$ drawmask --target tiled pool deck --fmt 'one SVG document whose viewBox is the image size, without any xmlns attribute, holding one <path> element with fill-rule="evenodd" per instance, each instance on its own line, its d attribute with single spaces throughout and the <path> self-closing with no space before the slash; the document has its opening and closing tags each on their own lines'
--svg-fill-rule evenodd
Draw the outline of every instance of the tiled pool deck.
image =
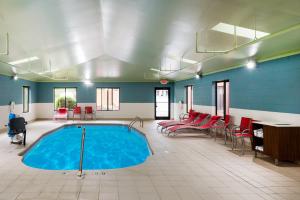
<svg viewBox="0 0 300 200">
<path fill-rule="evenodd" d="M 143 128 L 137 128 L 145 133 L 154 152 L 145 163 L 134 167 L 123 169 L 103 171 L 86 171 L 86 177 L 81 180 L 76 177 L 76 171 L 51 171 L 35 169 L 26 166 L 21 162 L 22 157 L 17 154 L 25 149 L 21 146 L 10 144 L 6 134 L 0 134 L 0 200 L 28 199 L 33 200 L 67 199 L 94 200 L 171 200 L 200 200 L 205 199 L 210 200 L 227 199 L 234 200 L 281 199 L 300 200 L 300 165 L 292 164 L 283 164 L 279 167 L 274 165 L 270 162 L 260 159 L 256 159 L 250 154 L 241 157 L 237 154 L 230 151 L 230 147 L 224 145 L 221 139 L 216 142 L 211 138 L 203 134 L 191 136 L 180 136 L 169 138 L 157 133 L 155 121 L 148 121 Z M 35 121 L 27 126 L 28 138 L 28 146 L 44 133 L 66 123 L 74 123 L 72 122 Z M 92 121 L 102 123 L 129 123 L 124 121 Z"/>
</svg>

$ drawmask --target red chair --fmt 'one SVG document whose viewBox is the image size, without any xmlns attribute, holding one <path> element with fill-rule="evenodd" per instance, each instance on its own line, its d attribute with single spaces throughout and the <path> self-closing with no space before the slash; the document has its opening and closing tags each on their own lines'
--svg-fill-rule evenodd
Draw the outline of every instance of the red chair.
<svg viewBox="0 0 300 200">
<path fill-rule="evenodd" d="M 221 122 L 220 125 L 214 126 L 214 134 L 215 132 L 214 137 L 216 142 L 217 133 L 217 130 L 221 130 L 224 134 L 224 140 L 226 145 L 227 137 L 227 133 L 231 131 L 230 130 L 231 116 L 229 115 L 225 115 L 225 116 L 224 120 L 221 120 L 222 124 Z"/>
<path fill-rule="evenodd" d="M 224 143 L 227 144 L 227 140 L 228 134 L 227 136 L 228 132 L 230 134 L 231 121 L 231 117 L 230 115 L 226 115 L 224 121 Z"/>
<path fill-rule="evenodd" d="M 237 146 L 237 140 L 240 139 L 241 139 L 242 147 L 242 154 L 244 154 L 245 144 L 245 138 L 250 138 L 251 142 L 253 138 L 252 123 L 253 120 L 251 118 L 243 117 L 241 119 L 240 126 L 234 126 L 231 131 L 232 145 L 232 150 L 234 150 Z"/>
<path fill-rule="evenodd" d="M 73 119 L 75 119 L 75 116 L 78 115 L 79 115 L 79 119 L 81 119 L 81 116 L 82 112 L 81 111 L 81 107 L 79 106 L 75 106 L 73 109 Z"/>
<path fill-rule="evenodd" d="M 59 119 L 63 119 L 67 120 L 68 118 L 68 109 L 66 108 L 58 108 L 56 112 L 53 117 L 54 120 Z"/>
<path fill-rule="evenodd" d="M 86 120 L 86 116 L 90 115 L 92 120 L 94 116 L 94 112 L 92 106 L 85 106 L 84 120 L 85 118 Z"/>
</svg>

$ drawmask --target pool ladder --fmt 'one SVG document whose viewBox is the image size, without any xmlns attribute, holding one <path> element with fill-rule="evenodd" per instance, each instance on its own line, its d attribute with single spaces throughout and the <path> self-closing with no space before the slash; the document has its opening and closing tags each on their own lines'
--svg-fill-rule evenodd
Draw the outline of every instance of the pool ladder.
<svg viewBox="0 0 300 200">
<path fill-rule="evenodd" d="M 128 130 L 131 130 L 132 129 L 134 124 L 137 122 L 141 123 L 140 124 L 140 127 L 143 127 L 144 122 L 143 119 L 137 116 L 134 118 L 135 119 L 131 121 L 128 126 Z"/>
<path fill-rule="evenodd" d="M 77 175 L 79 178 L 83 178 L 84 177 L 83 170 L 83 166 L 84 150 L 85 140 L 86 130 L 84 126 L 82 129 L 82 137 L 81 142 L 80 157 L 79 170 L 77 174 Z M 80 128 L 82 127 L 77 127 Z"/>
</svg>

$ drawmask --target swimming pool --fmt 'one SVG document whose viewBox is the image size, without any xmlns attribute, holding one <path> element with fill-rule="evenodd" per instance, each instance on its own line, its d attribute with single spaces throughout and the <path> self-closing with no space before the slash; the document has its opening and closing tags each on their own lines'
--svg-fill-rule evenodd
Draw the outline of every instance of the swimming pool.
<svg viewBox="0 0 300 200">
<path fill-rule="evenodd" d="M 86 128 L 84 155 L 83 164 L 83 169 L 87 170 L 108 169 L 114 169 L 127 167 L 137 165 L 143 163 L 151 153 L 147 140 L 143 134 L 134 129 L 129 131 L 127 126 L 121 125 L 80 125 Z M 25 154 L 23 158 L 23 163 L 30 167 L 51 170 L 77 170 L 79 167 L 80 154 L 82 130 L 78 125 L 67 125 L 44 136 L 29 149 Z"/>
</svg>

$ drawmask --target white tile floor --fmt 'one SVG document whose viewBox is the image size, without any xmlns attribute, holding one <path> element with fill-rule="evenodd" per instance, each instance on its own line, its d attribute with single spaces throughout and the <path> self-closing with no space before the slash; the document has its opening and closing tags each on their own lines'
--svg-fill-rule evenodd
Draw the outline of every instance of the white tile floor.
<svg viewBox="0 0 300 200">
<path fill-rule="evenodd" d="M 71 199 L 90 200 L 166 200 L 198 200 L 205 199 L 209 200 L 228 199 L 234 200 L 281 199 L 300 200 L 300 165 L 284 165 L 280 167 L 275 166 L 269 162 L 259 159 L 253 159 L 252 154 L 241 157 L 231 152 L 229 147 L 224 146 L 221 138 L 217 142 L 203 134 L 196 137 L 182 137 L 168 138 L 157 133 L 155 122 L 145 122 L 144 128 L 138 128 L 146 134 L 155 154 L 144 163 L 138 166 L 124 169 L 105 171 L 105 175 L 100 171 L 87 171 L 84 180 L 76 179 L 76 171 L 50 171 L 35 169 L 25 166 L 18 155 L 24 148 L 20 146 L 9 144 L 9 140 L 6 134 L 0 134 L 0 200 L 29 200 Z M 28 145 L 32 144 L 41 134 L 56 127 L 61 126 L 64 122 L 38 121 L 28 125 Z M 129 123 L 124 121 L 120 123 Z"/>
</svg>

